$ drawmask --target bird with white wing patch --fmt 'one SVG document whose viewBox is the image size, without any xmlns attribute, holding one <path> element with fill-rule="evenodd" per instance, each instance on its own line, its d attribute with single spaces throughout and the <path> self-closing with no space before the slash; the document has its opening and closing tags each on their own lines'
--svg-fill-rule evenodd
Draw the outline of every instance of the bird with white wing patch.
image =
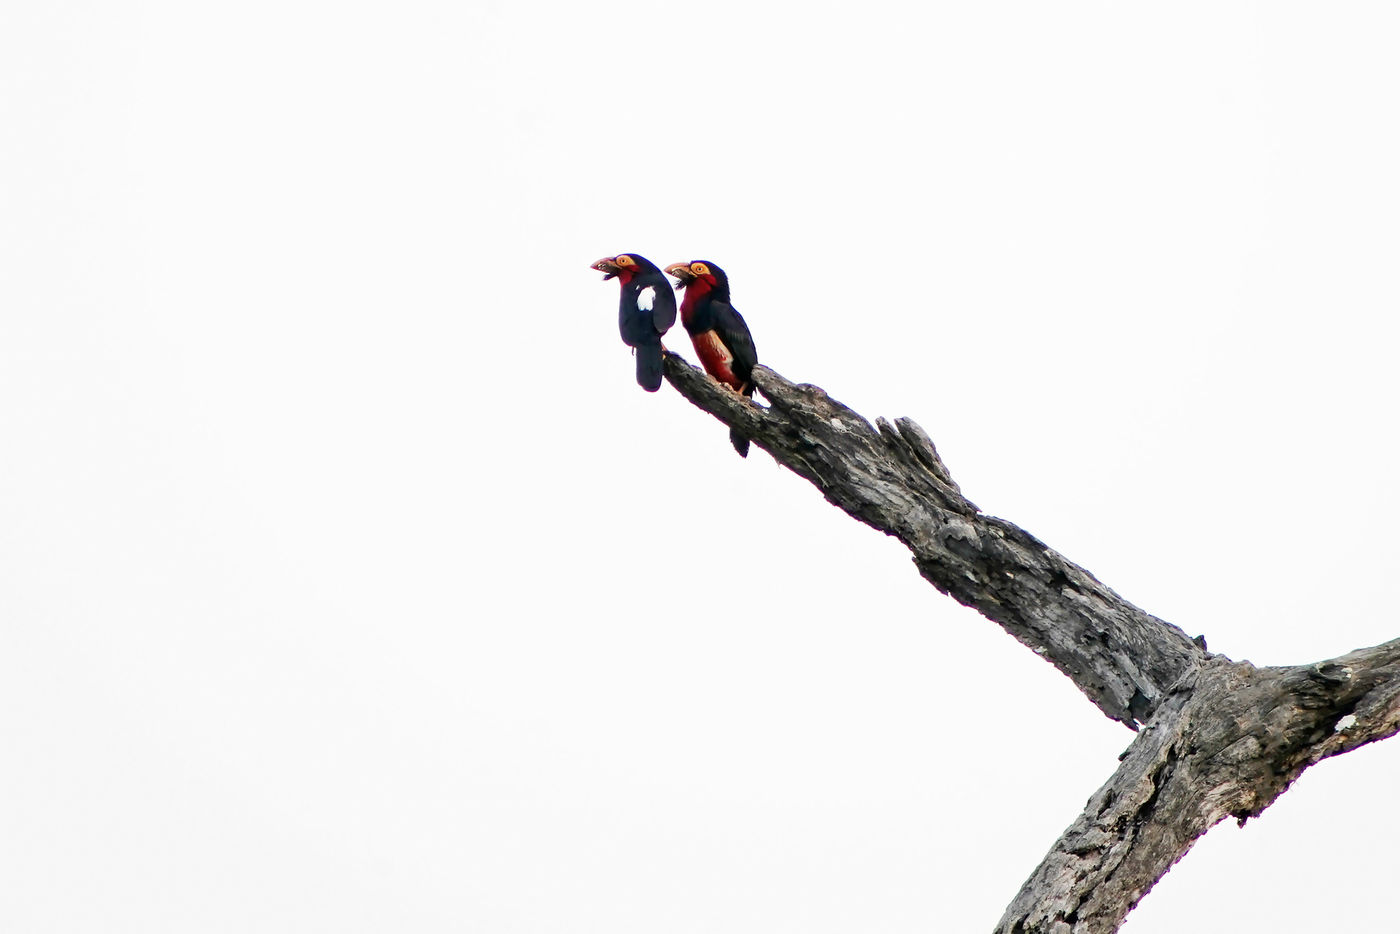
<svg viewBox="0 0 1400 934">
<path fill-rule="evenodd" d="M 621 287 L 619 314 L 619 326 L 623 341 L 635 349 L 637 382 L 649 392 L 657 392 L 663 379 L 661 336 L 674 324 L 677 312 L 675 299 L 665 275 L 650 261 L 636 254 L 619 254 L 598 260 L 590 267 L 605 273 L 604 280 L 618 277 Z"/>
</svg>

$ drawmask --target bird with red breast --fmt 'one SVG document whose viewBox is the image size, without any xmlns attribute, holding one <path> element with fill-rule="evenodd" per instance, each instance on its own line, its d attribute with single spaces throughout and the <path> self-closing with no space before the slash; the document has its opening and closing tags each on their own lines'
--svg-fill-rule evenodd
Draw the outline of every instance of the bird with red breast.
<svg viewBox="0 0 1400 934">
<path fill-rule="evenodd" d="M 744 397 L 751 398 L 754 391 L 752 369 L 758 362 L 754 341 L 745 320 L 732 305 L 728 277 L 722 269 L 709 260 L 667 265 L 665 272 L 678 280 L 676 290 L 685 290 L 680 309 L 681 321 L 691 340 L 702 366 L 708 374 Z M 750 440 L 731 428 L 731 442 L 738 454 L 747 457 Z"/>
</svg>

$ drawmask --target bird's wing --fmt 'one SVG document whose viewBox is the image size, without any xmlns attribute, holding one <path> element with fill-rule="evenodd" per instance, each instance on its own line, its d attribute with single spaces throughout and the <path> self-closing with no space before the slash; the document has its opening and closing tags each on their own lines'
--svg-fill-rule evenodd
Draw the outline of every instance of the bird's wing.
<svg viewBox="0 0 1400 934">
<path fill-rule="evenodd" d="M 758 363 L 755 345 L 747 325 L 743 318 L 730 304 L 717 301 L 711 304 L 715 329 L 734 358 L 733 371 L 742 381 L 749 382 L 753 365 Z"/>
<path fill-rule="evenodd" d="M 675 294 L 663 278 L 661 286 L 655 286 L 656 290 L 651 302 L 651 316 L 653 325 L 658 334 L 663 334 L 675 323 L 677 312 Z"/>
<path fill-rule="evenodd" d="M 624 342 L 634 347 L 657 341 L 658 333 L 664 333 L 665 328 L 659 326 L 658 321 L 667 318 L 673 322 L 675 315 L 674 296 L 669 288 L 644 281 L 635 281 L 622 288 L 619 323 Z"/>
</svg>

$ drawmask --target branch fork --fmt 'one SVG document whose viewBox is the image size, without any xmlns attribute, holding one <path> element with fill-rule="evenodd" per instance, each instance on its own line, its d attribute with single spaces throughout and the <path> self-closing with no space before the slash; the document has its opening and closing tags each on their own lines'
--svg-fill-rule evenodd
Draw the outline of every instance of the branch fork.
<svg viewBox="0 0 1400 934">
<path fill-rule="evenodd" d="M 1205 643 L 1135 606 L 1023 529 L 1005 520 L 985 515 L 961 491 L 927 433 L 909 418 L 867 420 L 817 386 L 790 382 L 768 367 L 756 366 L 752 377 L 770 406 L 763 407 L 730 391 L 672 352 L 663 359 L 666 378 L 690 402 L 747 437 L 850 515 L 906 544 L 921 575 L 940 591 L 977 610 L 1062 671 L 1103 714 L 1139 732 L 1115 772 L 1092 797 L 1012 901 L 996 930 L 1001 934 L 1096 934 L 1115 931 L 1132 908 L 1204 832 L 1229 816 L 1243 822 L 1265 810 L 1310 764 L 1400 732 L 1400 639 L 1311 665 L 1260 668 L 1206 652 Z"/>
</svg>

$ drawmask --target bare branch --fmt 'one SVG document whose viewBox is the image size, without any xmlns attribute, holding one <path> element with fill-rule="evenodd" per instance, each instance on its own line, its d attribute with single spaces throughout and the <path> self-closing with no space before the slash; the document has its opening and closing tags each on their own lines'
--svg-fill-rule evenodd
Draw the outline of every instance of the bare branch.
<svg viewBox="0 0 1400 934">
<path fill-rule="evenodd" d="M 1116 931 L 1126 915 L 1203 833 L 1228 816 L 1243 822 L 1265 810 L 1310 764 L 1400 732 L 1400 639 L 1315 665 L 1258 669 L 1215 656 L 1180 680 L 1133 743 L 1116 773 L 1089 801 L 1080 817 L 1065 832 L 1008 908 L 997 929 L 1000 934 L 1090 934 Z"/>
<path fill-rule="evenodd" d="M 921 574 L 934 586 L 997 623 L 1068 676 L 1108 716 L 1133 728 L 1151 716 L 1171 685 L 1206 654 L 1184 632 L 1128 603 L 1090 574 L 1015 525 L 983 514 L 961 493 L 927 434 L 909 418 L 871 423 L 815 386 L 791 383 L 767 367 L 755 367 L 754 380 L 771 405 L 766 409 L 744 400 L 670 352 L 665 359 L 666 378 L 686 399 L 750 438 L 782 464 L 814 484 L 828 500 L 861 521 L 901 540 L 911 551 Z"/>
<path fill-rule="evenodd" d="M 755 368 L 754 380 L 772 405 L 766 409 L 742 399 L 671 353 L 665 359 L 667 379 L 690 401 L 750 438 L 782 464 L 815 484 L 831 503 L 909 546 L 921 574 L 938 588 L 998 623 L 1069 676 L 1103 712 L 1131 727 L 1145 723 L 1114 775 L 1092 798 L 1011 902 L 997 930 L 1003 934 L 1103 934 L 1117 930 L 1125 916 L 1201 835 L 1228 816 L 1243 822 L 1267 808 L 1308 766 L 1400 731 L 1400 639 L 1314 665 L 1262 668 L 1212 655 L 1178 629 L 1133 606 L 1021 528 L 981 512 L 963 495 L 925 432 L 909 419 L 869 422 L 813 385 L 794 385 L 767 368 Z"/>
</svg>

